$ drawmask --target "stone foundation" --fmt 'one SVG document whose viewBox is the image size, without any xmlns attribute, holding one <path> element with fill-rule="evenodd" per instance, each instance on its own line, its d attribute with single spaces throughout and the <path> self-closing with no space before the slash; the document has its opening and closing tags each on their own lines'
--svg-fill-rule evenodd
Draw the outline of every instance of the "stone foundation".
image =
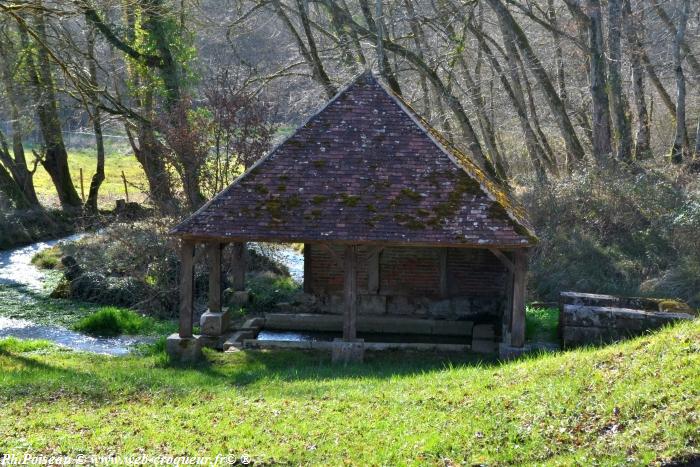
<svg viewBox="0 0 700 467">
<path fill-rule="evenodd" d="M 340 363 L 344 364 L 353 363 L 362 363 L 364 358 L 364 340 L 362 339 L 347 340 L 343 339 L 333 339 L 331 350 L 333 363 Z"/>
<path fill-rule="evenodd" d="M 693 315 L 687 313 L 659 311 L 661 303 L 674 303 L 674 310 L 685 305 L 671 300 L 618 297 L 590 294 L 580 294 L 573 292 L 563 292 L 561 296 L 559 331 L 562 347 L 570 347 L 583 345 L 608 343 L 643 334 L 679 320 L 694 319 Z M 625 308 L 614 305 L 640 306 L 648 309 Z"/>
<path fill-rule="evenodd" d="M 183 338 L 176 333 L 174 333 L 167 338 L 166 343 L 166 351 L 172 360 L 183 363 L 192 363 L 201 359 L 202 355 L 201 349 L 202 349 L 201 343 L 198 336 Z"/>
</svg>

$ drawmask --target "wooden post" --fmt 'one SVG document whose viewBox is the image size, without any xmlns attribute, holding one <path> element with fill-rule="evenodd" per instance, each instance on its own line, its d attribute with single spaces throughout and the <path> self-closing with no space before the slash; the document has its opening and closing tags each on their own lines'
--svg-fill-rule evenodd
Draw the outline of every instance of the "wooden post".
<svg viewBox="0 0 700 467">
<path fill-rule="evenodd" d="M 356 339 L 357 302 L 357 246 L 350 245 L 345 248 L 344 261 L 344 295 L 345 303 L 343 327 L 343 339 L 348 340 Z"/>
<path fill-rule="evenodd" d="M 440 286 L 439 294 L 441 298 L 445 298 L 449 296 L 448 277 L 447 263 L 448 255 L 448 248 L 438 248 L 439 262 Z"/>
<path fill-rule="evenodd" d="M 122 177 L 125 193 L 126 202 L 128 203 L 129 201 L 128 187 L 127 182 L 124 171 L 122 169 L 121 174 L 121 179 Z"/>
<path fill-rule="evenodd" d="M 222 299 L 221 294 L 222 274 L 221 261 L 223 244 L 219 243 L 211 243 L 207 245 L 207 251 L 210 265 L 209 278 L 208 308 L 211 313 L 220 313 L 222 310 Z"/>
<path fill-rule="evenodd" d="M 233 278 L 232 287 L 234 291 L 241 291 L 245 290 L 246 255 L 246 246 L 245 242 L 235 242 L 233 245 Z"/>
<path fill-rule="evenodd" d="M 514 347 L 522 347 L 525 342 L 525 301 L 526 283 L 527 261 L 527 254 L 525 251 L 517 250 L 513 252 L 513 262 L 514 266 L 513 277 L 511 326 L 511 345 Z"/>
<path fill-rule="evenodd" d="M 305 293 L 311 293 L 312 289 L 311 256 L 311 244 L 304 244 L 304 251 L 303 249 L 304 257 L 304 280 L 303 289 Z"/>
<path fill-rule="evenodd" d="M 183 239 L 181 249 L 180 291 L 179 318 L 179 337 L 186 338 L 192 337 L 193 321 L 194 263 L 195 242 Z"/>
<path fill-rule="evenodd" d="M 368 294 L 378 294 L 380 287 L 380 257 L 382 248 L 374 248 L 370 250 L 368 258 Z"/>
<path fill-rule="evenodd" d="M 83 171 L 82 166 L 80 169 L 79 167 L 80 178 L 81 198 L 83 203 L 85 203 L 84 183 Z"/>
</svg>

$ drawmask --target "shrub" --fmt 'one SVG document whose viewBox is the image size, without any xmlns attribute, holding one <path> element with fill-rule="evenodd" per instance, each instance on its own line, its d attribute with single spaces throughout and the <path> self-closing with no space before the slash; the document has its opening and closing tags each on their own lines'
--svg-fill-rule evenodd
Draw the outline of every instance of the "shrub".
<svg viewBox="0 0 700 467">
<path fill-rule="evenodd" d="M 291 302 L 296 294 L 301 290 L 301 286 L 290 277 L 286 276 L 279 276 L 273 273 L 268 272 L 254 275 L 248 279 L 248 287 L 251 291 L 251 302 L 246 308 L 245 312 L 259 313 L 268 312 L 272 310 L 276 303 Z"/>
<path fill-rule="evenodd" d="M 679 177 L 670 178 L 668 166 L 658 169 L 649 163 L 645 166 L 637 165 L 581 166 L 571 173 L 543 184 L 533 182 L 533 188 L 524 193 L 523 198 L 541 241 L 531 257 L 531 299 L 556 300 L 560 291 L 569 289 L 583 292 L 654 296 L 679 298 L 699 307 L 698 285 L 700 266 L 700 239 L 697 233 L 700 229 L 700 193 Z"/>
<path fill-rule="evenodd" d="M 152 318 L 140 315 L 132 310 L 115 308 L 116 307 L 105 307 L 94 313 L 85 317 L 76 323 L 73 327 L 74 330 L 95 336 L 106 337 L 112 337 L 120 335 L 141 335 L 159 333 L 163 330 L 164 324 L 158 322 Z"/>
<path fill-rule="evenodd" d="M 176 316 L 179 293 L 179 261 L 176 242 L 167 233 L 175 221 L 170 218 L 152 218 L 147 220 L 129 223 L 115 223 L 94 235 L 87 236 L 76 242 L 60 245 L 62 254 L 73 257 L 80 271 L 70 284 L 70 297 L 97 303 L 132 308 L 160 318 L 172 318 Z M 261 271 L 268 271 L 280 276 L 289 276 L 288 268 L 274 260 L 274 250 L 266 246 L 248 250 L 248 271 L 254 274 Z M 208 269 L 206 261 L 198 261 L 195 266 L 195 288 L 198 299 L 194 306 L 199 310 L 206 308 L 205 298 L 208 285 Z M 226 248 L 222 260 L 225 275 L 230 275 L 233 267 L 232 248 Z"/>
<path fill-rule="evenodd" d="M 60 266 L 60 259 L 62 255 L 60 248 L 57 245 L 52 247 L 41 251 L 35 254 L 31 259 L 31 263 L 41 269 L 54 269 Z"/>
</svg>

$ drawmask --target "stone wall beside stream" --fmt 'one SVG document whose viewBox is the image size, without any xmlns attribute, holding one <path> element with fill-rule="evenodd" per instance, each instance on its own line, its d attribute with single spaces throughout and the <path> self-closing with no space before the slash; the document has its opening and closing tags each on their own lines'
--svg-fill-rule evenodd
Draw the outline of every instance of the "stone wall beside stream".
<svg viewBox="0 0 700 467">
<path fill-rule="evenodd" d="M 594 345 L 616 341 L 644 334 L 680 320 L 694 319 L 693 311 L 686 304 L 670 300 L 621 297 L 571 292 L 562 292 L 560 302 L 559 330 L 562 347 L 572 347 L 584 345 Z"/>
</svg>

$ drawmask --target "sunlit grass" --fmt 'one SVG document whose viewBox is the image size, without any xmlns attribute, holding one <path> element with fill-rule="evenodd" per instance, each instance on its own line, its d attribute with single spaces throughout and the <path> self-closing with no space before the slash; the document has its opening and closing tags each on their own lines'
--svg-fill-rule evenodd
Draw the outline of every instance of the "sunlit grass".
<svg viewBox="0 0 700 467">
<path fill-rule="evenodd" d="M 218 353 L 206 351 L 206 362 L 196 367 L 170 365 L 160 346 L 153 352 L 118 358 L 63 351 L 22 352 L 11 345 L 0 348 L 0 453 L 92 453 L 196 455 L 245 454 L 261 463 L 306 465 L 649 465 L 698 456 L 698 399 L 700 395 L 700 321 L 683 323 L 631 341 L 606 347 L 535 356 L 511 363 L 480 362 L 473 357 L 402 353 L 369 354 L 364 365 L 332 366 L 329 355 L 296 351 Z"/>
<path fill-rule="evenodd" d="M 175 330 L 173 323 L 160 321 L 150 317 L 144 316 L 132 310 L 114 307 L 103 307 L 97 311 L 81 319 L 71 327 L 75 330 L 90 335 L 104 337 L 112 337 L 122 335 L 135 335 L 158 334 L 162 335 Z"/>
<path fill-rule="evenodd" d="M 131 152 L 122 152 L 116 151 L 107 153 L 105 159 L 105 180 L 100 189 L 99 207 L 112 209 L 116 199 L 125 199 L 124 185 L 121 175 L 123 171 L 127 180 L 130 201 L 144 202 L 145 196 L 141 189 L 146 190 L 147 186 L 146 178 L 141 166 Z M 88 196 L 90 183 L 96 168 L 96 152 L 92 150 L 76 150 L 69 152 L 68 159 L 71 177 L 79 195 L 81 194 L 80 183 L 80 168 L 83 168 L 83 184 L 85 197 Z M 34 182 L 37 193 L 43 204 L 50 206 L 58 204 L 55 188 L 47 172 L 39 165 L 34 176 Z"/>
</svg>

